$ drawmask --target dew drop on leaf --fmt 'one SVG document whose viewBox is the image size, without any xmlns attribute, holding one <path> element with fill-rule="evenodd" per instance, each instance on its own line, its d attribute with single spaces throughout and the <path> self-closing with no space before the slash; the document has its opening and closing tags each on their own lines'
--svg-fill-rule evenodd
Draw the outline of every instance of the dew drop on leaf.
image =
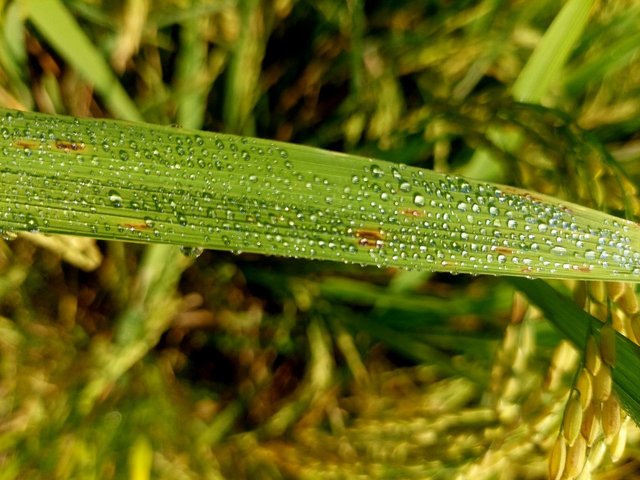
<svg viewBox="0 0 640 480">
<path fill-rule="evenodd" d="M 381 178 L 384 174 L 384 170 L 379 166 L 375 164 L 373 165 L 371 165 L 371 173 L 374 178 Z"/>
<path fill-rule="evenodd" d="M 110 190 L 109 193 L 109 200 L 114 207 L 118 208 L 122 206 L 122 198 L 119 193 L 115 190 Z"/>
<path fill-rule="evenodd" d="M 39 230 L 39 226 L 37 221 L 35 217 L 34 216 L 29 214 L 30 215 L 26 215 L 26 230 L 32 233 L 37 233 Z"/>
<path fill-rule="evenodd" d="M 179 249 L 182 254 L 187 257 L 192 258 L 197 258 L 203 253 L 204 249 L 204 248 L 200 247 L 182 246 L 180 246 Z"/>
</svg>

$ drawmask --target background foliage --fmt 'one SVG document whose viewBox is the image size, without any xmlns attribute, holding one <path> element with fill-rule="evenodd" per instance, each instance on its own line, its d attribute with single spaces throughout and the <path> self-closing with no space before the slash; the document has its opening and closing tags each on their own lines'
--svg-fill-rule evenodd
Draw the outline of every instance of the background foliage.
<svg viewBox="0 0 640 480">
<path fill-rule="evenodd" d="M 0 478 L 356 478 L 540 478 L 546 476 L 548 455 L 562 421 L 565 403 L 581 358 L 536 310 L 526 308 L 509 281 L 492 277 L 456 276 L 207 252 L 195 260 L 166 245 L 153 247 L 23 234 L 0 246 Z M 585 31 L 574 31 L 578 42 L 556 74 L 527 87 L 518 78 L 561 6 L 558 1 L 329 1 L 258 0 L 201 2 L 130 0 L 121 2 L 32 0 L 2 3 L 0 50 L 0 100 L 3 106 L 85 116 L 112 116 L 286 140 L 514 184 L 627 216 L 637 214 L 638 137 L 640 65 L 638 61 L 640 9 L 632 0 L 587 2 Z M 629 424 L 627 454 L 615 465 L 603 462 L 598 469 L 609 478 L 627 478 L 637 467 L 638 434 Z M 558 283 L 558 288 L 607 302 L 607 296 L 573 283 Z M 541 51 L 542 60 L 556 58 L 556 51 Z M 515 104 L 514 97 L 541 105 Z"/>
</svg>

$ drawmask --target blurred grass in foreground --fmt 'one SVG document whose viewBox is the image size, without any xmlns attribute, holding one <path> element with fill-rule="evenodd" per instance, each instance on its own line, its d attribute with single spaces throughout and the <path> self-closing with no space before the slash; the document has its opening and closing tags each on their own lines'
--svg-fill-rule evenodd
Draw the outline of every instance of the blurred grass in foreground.
<svg viewBox="0 0 640 480">
<path fill-rule="evenodd" d="M 207 252 L 194 262 L 174 249 L 60 238 L 46 241 L 27 234 L 0 248 L 0 478 L 354 478 L 543 478 L 580 357 L 535 309 L 512 308 L 513 286 L 500 278 L 450 276 Z M 130 112 L 152 122 L 230 131 L 348 151 L 447 171 L 466 172 L 478 147 L 498 162 L 501 180 L 625 215 L 637 213 L 639 77 L 638 46 L 629 40 L 640 20 L 640 10 L 632 1 L 596 2 L 576 49 L 540 101 L 548 108 L 523 108 L 508 100 L 509 90 L 560 6 L 555 2 L 431 2 L 258 2 L 175 3 L 128 0 L 119 7 L 75 1 L 65 3 L 92 49 L 73 49 L 71 34 L 53 38 L 27 9 L 37 7 L 46 20 L 45 2 L 9 2 L 2 11 L 0 99 L 5 106 L 100 117 Z M 95 53 L 105 57 L 130 98 L 104 96 L 110 88 L 77 67 Z M 627 454 L 615 465 L 604 462 L 599 469 L 611 478 L 627 478 L 637 467 L 638 433 L 629 425 Z M 592 286 L 586 294 L 594 310 L 608 304 L 606 289 Z M 520 139 L 517 145 L 501 142 L 515 131 Z M 563 284 L 579 294 L 581 285 Z"/>
</svg>

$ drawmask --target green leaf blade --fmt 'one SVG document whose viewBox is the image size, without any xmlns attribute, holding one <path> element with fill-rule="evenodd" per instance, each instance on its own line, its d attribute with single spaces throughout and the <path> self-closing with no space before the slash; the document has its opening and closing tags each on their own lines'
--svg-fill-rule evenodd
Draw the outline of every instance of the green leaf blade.
<svg viewBox="0 0 640 480">
<path fill-rule="evenodd" d="M 588 336 L 592 334 L 598 337 L 604 323 L 581 309 L 572 301 L 560 293 L 548 284 L 540 280 L 530 281 L 515 278 L 510 281 L 544 312 L 546 318 L 569 340 L 574 344 L 577 349 L 584 351 Z M 616 362 L 612 370 L 613 382 L 622 404 L 636 424 L 640 425 L 640 386 L 638 382 L 638 373 L 640 369 L 640 347 L 619 333 L 616 333 Z"/>
<path fill-rule="evenodd" d="M 568 57 L 581 35 L 587 23 L 594 0 L 568 0 L 544 35 L 512 88 L 514 98 L 521 102 L 539 103 L 548 90 L 549 86 L 562 69 Z"/>
<path fill-rule="evenodd" d="M 142 118 L 135 105 L 114 74 L 107 62 L 85 34 L 64 4 L 58 0 L 27 0 L 28 12 L 30 20 L 41 34 L 67 62 L 71 65 L 88 81 L 92 82 L 111 111 L 122 118 L 133 120 L 141 120 Z"/>
<path fill-rule="evenodd" d="M 640 228 L 637 224 L 533 192 L 451 176 L 408 166 L 273 141 L 110 120 L 83 119 L 4 110 L 0 112 L 2 156 L 1 180 L 4 193 L 0 198 L 0 225 L 4 231 L 33 231 L 148 243 L 160 243 L 404 268 L 461 273 L 640 281 Z"/>
</svg>

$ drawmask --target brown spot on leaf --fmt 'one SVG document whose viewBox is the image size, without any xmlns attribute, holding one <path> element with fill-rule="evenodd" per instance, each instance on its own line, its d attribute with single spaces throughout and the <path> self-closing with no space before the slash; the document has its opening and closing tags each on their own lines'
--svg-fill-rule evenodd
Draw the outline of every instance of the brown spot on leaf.
<svg viewBox="0 0 640 480">
<path fill-rule="evenodd" d="M 82 151 L 86 148 L 84 143 L 71 142 L 67 141 L 57 140 L 54 145 L 56 149 L 61 150 L 67 152 L 72 151 L 76 152 L 77 151 Z"/>
<path fill-rule="evenodd" d="M 412 209 L 405 209 L 400 212 L 403 215 L 407 216 L 420 217 L 424 216 L 424 212 L 418 210 Z"/>
<path fill-rule="evenodd" d="M 151 228 L 150 226 L 145 223 L 125 223 L 121 224 L 118 224 L 122 227 L 128 229 L 132 229 L 141 231 L 148 230 Z"/>
<path fill-rule="evenodd" d="M 492 251 L 506 255 L 511 255 L 514 253 L 513 249 L 512 249 L 508 247 L 498 246 L 499 247 L 494 247 L 493 246 Z"/>
<path fill-rule="evenodd" d="M 32 149 L 36 147 L 37 147 L 37 142 L 34 140 L 32 140 L 21 139 L 14 142 L 13 145 L 24 149 Z"/>
<path fill-rule="evenodd" d="M 366 229 L 356 229 L 355 235 L 359 240 L 358 242 L 360 246 L 371 248 L 379 248 L 383 246 L 384 240 L 384 236 L 380 230 Z"/>
</svg>

